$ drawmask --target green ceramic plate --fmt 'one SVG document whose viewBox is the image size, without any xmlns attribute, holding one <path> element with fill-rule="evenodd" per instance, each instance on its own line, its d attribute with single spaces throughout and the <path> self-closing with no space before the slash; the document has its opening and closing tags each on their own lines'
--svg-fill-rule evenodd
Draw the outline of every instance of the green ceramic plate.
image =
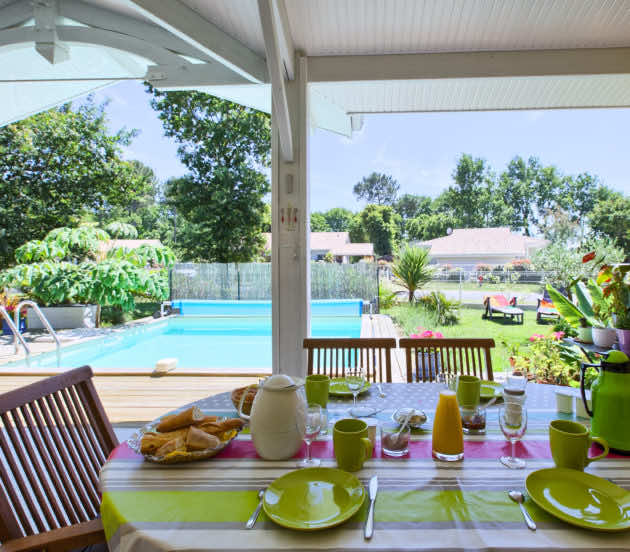
<svg viewBox="0 0 630 552">
<path fill-rule="evenodd" d="M 364 488 L 358 479 L 350 473 L 334 468 L 306 468 L 290 472 L 277 479 L 269 486 L 264 495 L 263 508 L 266 514 L 276 523 L 287 528 L 305 531 L 310 531 L 332 527 L 340 524 L 347 520 L 357 512 L 363 503 L 366 495 Z"/>
<path fill-rule="evenodd" d="M 584 528 L 600 531 L 620 531 L 630 529 L 630 492 L 602 478 L 580 471 L 563 468 L 549 468 L 533 472 L 526 478 L 526 486 L 528 494 L 537 505 L 552 515 L 571 524 Z"/>
<path fill-rule="evenodd" d="M 481 384 L 480 397 L 483 400 L 489 400 L 495 397 L 499 397 L 502 395 L 501 384 L 497 382 L 492 381 L 482 380 Z"/>
<path fill-rule="evenodd" d="M 348 387 L 346 382 L 344 378 L 333 378 L 330 383 L 329 390 L 329 394 L 339 396 L 352 396 L 352 393 Z M 359 395 L 364 393 L 368 391 L 371 385 L 370 382 L 366 382 L 363 388 L 359 391 Z"/>
</svg>

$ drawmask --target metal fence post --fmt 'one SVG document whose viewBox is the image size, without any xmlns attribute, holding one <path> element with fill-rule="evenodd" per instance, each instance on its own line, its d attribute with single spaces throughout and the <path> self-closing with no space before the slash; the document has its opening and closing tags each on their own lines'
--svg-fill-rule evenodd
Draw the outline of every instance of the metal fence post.
<svg viewBox="0 0 630 552">
<path fill-rule="evenodd" d="M 376 295 L 376 299 L 377 313 L 381 314 L 380 313 L 380 279 L 379 268 L 377 264 L 376 267 L 376 281 L 377 285 L 376 290 L 377 291 Z"/>
</svg>

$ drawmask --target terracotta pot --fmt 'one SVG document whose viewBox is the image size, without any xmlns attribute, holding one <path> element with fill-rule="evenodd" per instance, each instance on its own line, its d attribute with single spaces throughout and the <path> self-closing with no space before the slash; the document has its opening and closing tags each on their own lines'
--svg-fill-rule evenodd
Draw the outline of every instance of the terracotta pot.
<svg viewBox="0 0 630 552">
<path fill-rule="evenodd" d="M 594 345 L 603 348 L 611 348 L 616 341 L 617 337 L 616 330 L 613 328 L 606 328 L 592 327 L 592 336 Z"/>
</svg>

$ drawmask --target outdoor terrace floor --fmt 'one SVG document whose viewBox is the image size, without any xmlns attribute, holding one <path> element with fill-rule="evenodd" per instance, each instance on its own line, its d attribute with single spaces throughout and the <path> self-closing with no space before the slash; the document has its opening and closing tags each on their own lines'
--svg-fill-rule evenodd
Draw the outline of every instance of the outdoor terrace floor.
<svg viewBox="0 0 630 552">
<path fill-rule="evenodd" d="M 164 376 L 152 378 L 150 370 L 130 372 L 120 368 L 95 370 L 94 382 L 110 420 L 118 426 L 136 427 L 184 404 L 256 382 L 267 374 L 219 374 L 176 370 Z M 17 358 L 13 353 L 12 337 L 2 336 L 0 340 L 0 394 L 62 371 L 27 371 L 23 369 L 11 369 L 1 365 Z M 390 316 L 379 315 L 363 315 L 361 337 L 398 337 Z M 108 332 L 122 331 L 124 327 L 97 330 L 72 330 L 58 332 L 62 343 L 75 343 L 104 335 Z M 28 338 L 34 351 L 41 352 L 56 349 L 53 340 L 46 334 Z M 405 381 L 404 355 L 395 350 L 392 361 L 393 379 L 396 383 Z"/>
</svg>

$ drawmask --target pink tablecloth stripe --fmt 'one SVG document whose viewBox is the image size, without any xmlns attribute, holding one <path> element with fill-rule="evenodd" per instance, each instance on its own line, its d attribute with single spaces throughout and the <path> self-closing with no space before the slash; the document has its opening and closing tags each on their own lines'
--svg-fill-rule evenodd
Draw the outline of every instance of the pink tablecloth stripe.
<svg viewBox="0 0 630 552">
<path fill-rule="evenodd" d="M 465 457 L 480 459 L 491 459 L 509 453 L 510 449 L 508 442 L 496 441 L 487 442 L 465 442 Z M 520 458 L 542 458 L 546 459 L 551 457 L 548 441 L 527 441 L 517 443 L 517 453 Z M 235 440 L 216 458 L 236 459 L 243 458 L 258 458 L 253 444 L 250 440 L 245 441 Z M 426 440 L 421 442 L 411 442 L 410 447 L 409 458 L 431 458 L 431 442 Z M 132 451 L 126 443 L 122 443 L 110 454 L 110 459 L 117 460 L 141 460 L 142 456 Z M 319 458 L 334 458 L 332 441 L 321 441 L 312 445 L 312 455 Z M 381 457 L 381 452 L 378 443 L 372 457 Z M 304 444 L 295 457 L 303 457 L 306 451 Z"/>
</svg>

